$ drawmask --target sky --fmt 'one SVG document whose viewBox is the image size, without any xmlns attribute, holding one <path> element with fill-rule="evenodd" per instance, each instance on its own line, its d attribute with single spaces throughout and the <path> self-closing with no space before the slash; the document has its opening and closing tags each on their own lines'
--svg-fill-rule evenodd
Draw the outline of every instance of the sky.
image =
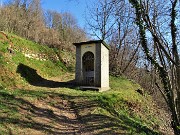
<svg viewBox="0 0 180 135">
<path fill-rule="evenodd" d="M 87 7 L 87 5 L 92 4 L 94 0 L 41 0 L 43 9 L 49 9 L 54 10 L 60 12 L 69 12 L 77 19 L 78 25 L 82 28 L 84 28 L 86 24 L 85 18 L 85 14 Z M 7 1 L 8 0 L 0 0 L 0 1 L 4 2 L 3 3 Z"/>
<path fill-rule="evenodd" d="M 61 12 L 70 12 L 77 20 L 78 24 L 82 27 L 86 26 L 85 25 L 85 12 L 87 5 L 91 0 L 42 0 L 42 5 L 44 9 L 49 9 Z"/>
</svg>

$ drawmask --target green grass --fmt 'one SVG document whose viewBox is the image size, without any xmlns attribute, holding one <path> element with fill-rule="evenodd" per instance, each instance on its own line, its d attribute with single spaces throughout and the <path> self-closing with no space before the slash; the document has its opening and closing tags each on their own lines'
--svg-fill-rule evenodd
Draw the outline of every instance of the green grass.
<svg viewBox="0 0 180 135">
<path fill-rule="evenodd" d="M 56 59 L 55 58 L 57 57 L 57 53 L 60 53 L 60 51 L 50 48 L 44 45 L 41 45 L 36 43 L 17 36 L 13 34 L 7 34 L 8 38 L 8 40 L 6 41 L 0 40 L 0 71 L 1 76 L 0 83 L 5 87 L 16 87 L 21 85 L 21 84 L 25 85 L 26 81 L 21 78 L 20 74 L 17 74 L 17 70 L 20 64 L 26 65 L 29 69 L 33 69 L 36 70 L 37 74 L 45 78 L 50 78 L 56 76 L 60 76 L 66 73 L 67 72 L 69 67 L 63 64 L 63 62 Z M 41 55 L 41 57 L 45 57 L 46 59 L 45 61 L 39 60 L 35 58 L 29 58 L 25 57 L 25 54 Z M 9 53 L 7 49 L 10 45 L 9 46 L 10 42 L 12 44 L 12 48 L 14 51 L 14 53 Z M 29 73 L 28 72 L 29 77 L 27 78 L 32 78 L 33 80 L 33 76 Z M 9 83 L 10 79 L 12 83 Z M 62 54 L 66 53 L 64 52 Z"/>
<path fill-rule="evenodd" d="M 53 89 L 33 86 L 28 84 L 33 84 L 34 82 L 43 81 L 47 78 L 60 76 L 65 74 L 69 71 L 74 71 L 74 57 L 70 52 L 60 51 L 35 43 L 19 37 L 13 34 L 8 34 L 8 41 L 0 41 L 0 134 L 40 134 L 38 133 L 47 134 L 61 134 L 63 127 L 56 125 L 63 123 L 68 127 L 76 127 L 76 124 L 72 125 L 77 121 L 71 119 L 65 115 L 63 116 L 64 112 L 75 113 L 82 123 L 86 132 L 93 134 L 114 134 L 151 135 L 160 134 L 159 127 L 163 126 L 162 122 L 155 113 L 157 108 L 155 108 L 151 98 L 147 94 L 142 95 L 135 91 L 142 88 L 136 83 L 123 77 L 110 77 L 110 90 L 102 93 L 93 91 L 82 91 L 77 87 L 71 88 L 67 86 L 61 86 Z M 45 54 L 47 61 L 42 61 L 32 58 L 25 57 L 24 53 L 28 53 L 30 52 L 36 54 Z M 64 61 L 57 61 L 50 58 L 57 54 L 63 59 L 65 56 L 71 62 L 64 64 Z M 12 55 L 6 50 L 10 42 L 12 42 L 15 51 Z M 62 105 L 67 102 L 67 108 Z"/>
<path fill-rule="evenodd" d="M 97 124 L 97 126 L 102 124 L 101 121 L 96 121 L 97 117 L 107 120 L 103 122 L 110 125 L 110 129 L 115 132 L 122 132 L 127 134 L 131 134 L 152 135 L 158 134 L 158 129 L 152 129 L 160 123 L 157 116 L 150 111 L 152 100 L 148 97 L 145 98 L 134 90 L 140 87 L 139 86 L 124 78 L 117 78 L 111 77 L 111 90 L 106 92 L 101 93 L 92 91 L 83 91 L 76 89 L 72 89 L 67 87 L 56 89 L 51 90 L 47 89 L 23 90 L 15 89 L 17 90 L 0 89 L 0 119 L 5 120 L 0 122 L 0 126 L 4 127 L 7 123 L 11 125 L 10 127 L 2 128 L 3 132 L 8 132 L 8 128 L 16 126 L 17 130 L 20 130 L 21 123 L 20 125 L 21 119 L 24 122 L 29 121 L 24 126 L 31 129 L 36 129 L 36 126 L 33 126 L 33 122 L 31 119 L 36 115 L 37 107 L 32 103 L 37 102 L 44 102 L 48 106 L 58 106 L 59 102 L 58 98 L 69 101 L 74 103 L 75 108 L 83 121 L 87 121 L 87 125 L 91 123 Z M 107 130 L 104 124 L 100 129 L 93 131 L 100 133 Z M 25 114 L 21 114 L 20 107 L 31 112 L 29 116 L 27 112 Z M 53 115 L 53 110 L 49 109 L 48 114 L 52 113 L 49 117 L 50 120 L 54 117 Z M 56 119 L 54 119 L 52 123 L 56 124 Z M 119 88 L 113 89 L 115 85 Z M 87 116 L 93 119 L 86 119 Z M 134 112 L 137 108 L 138 112 Z M 42 113 L 41 117 L 45 117 Z M 2 119 L 6 116 L 6 120 Z M 122 81 L 123 83 L 117 84 Z M 130 86 L 127 90 L 126 88 Z"/>
</svg>

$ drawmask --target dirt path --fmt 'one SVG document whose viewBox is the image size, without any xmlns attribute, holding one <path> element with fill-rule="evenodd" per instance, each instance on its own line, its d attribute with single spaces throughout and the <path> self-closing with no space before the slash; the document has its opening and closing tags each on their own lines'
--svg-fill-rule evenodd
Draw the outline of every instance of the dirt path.
<svg viewBox="0 0 180 135">
<path fill-rule="evenodd" d="M 82 131 L 84 127 L 83 122 L 80 116 L 77 108 L 76 107 L 75 102 L 74 100 L 60 99 L 56 99 L 56 101 L 59 101 L 58 105 L 57 105 L 54 107 L 50 107 L 50 109 L 54 111 L 56 115 L 57 115 L 61 116 L 65 118 L 63 122 L 62 121 L 59 123 L 61 128 L 62 126 L 64 129 L 64 131 L 60 133 L 67 134 L 82 134 Z M 60 77 L 57 77 L 49 78 L 50 81 L 64 83 L 62 82 L 67 82 L 74 79 L 74 74 L 66 74 Z M 68 126 L 67 124 L 68 122 Z"/>
<path fill-rule="evenodd" d="M 49 123 L 52 128 L 51 127 L 51 132 L 56 134 L 70 134 L 74 135 L 77 134 L 81 134 L 81 129 L 83 128 L 83 124 L 81 122 L 80 118 L 79 118 L 76 110 L 73 105 L 73 102 L 67 100 L 63 100 L 59 98 L 56 97 L 56 98 L 47 99 L 49 100 L 45 103 L 41 102 L 43 103 L 37 102 L 39 103 L 35 104 L 38 108 L 41 108 L 45 110 L 47 109 L 51 111 L 47 111 L 45 112 L 47 113 L 43 116 L 43 114 L 37 115 L 34 119 L 35 122 L 49 125 Z M 55 100 L 57 103 L 53 105 L 49 105 L 47 104 L 52 103 L 52 100 Z M 47 117 L 44 118 L 44 117 L 45 116 Z"/>
<path fill-rule="evenodd" d="M 51 85 L 59 83 L 61 84 L 63 82 L 59 82 L 58 78 L 51 79 L 41 79 L 45 81 L 39 82 L 45 86 L 33 86 L 29 87 L 25 90 L 23 89 L 13 95 L 8 93 L 0 92 L 1 102 L 2 105 L 7 108 L 0 117 L 0 126 L 4 126 L 6 130 L 6 134 L 8 130 L 8 133 L 14 135 L 119 135 L 132 134 L 129 132 L 133 131 L 139 133 L 148 131 L 151 135 L 155 133 L 149 128 L 141 125 L 132 119 L 122 114 L 117 117 L 116 112 L 104 104 L 100 103 L 96 98 L 90 96 L 94 95 L 87 95 L 79 94 L 78 92 L 72 93 L 72 89 L 68 87 L 61 87 L 56 88 L 50 87 L 46 87 L 45 82 L 51 83 Z"/>
<path fill-rule="evenodd" d="M 24 118 L 20 120 L 16 120 L 16 124 L 22 128 L 16 128 L 19 129 L 23 129 L 21 130 L 11 131 L 13 135 L 14 134 L 21 134 L 30 135 L 28 134 L 37 135 L 51 134 L 58 135 L 82 135 L 80 134 L 87 135 L 91 134 L 89 133 L 82 133 L 82 129 L 84 128 L 84 124 L 81 120 L 81 118 L 79 115 L 74 102 L 69 100 L 62 99 L 61 97 L 54 95 L 50 94 L 48 98 L 44 99 L 39 99 L 31 101 L 29 101 L 23 98 L 17 98 L 17 100 L 20 100 L 23 104 L 24 105 L 19 108 L 20 114 L 21 114 L 25 117 Z"/>
<path fill-rule="evenodd" d="M 117 119 L 112 118 L 105 115 L 95 114 L 92 113 L 99 107 L 100 107 L 97 101 L 91 101 L 88 97 L 84 96 L 73 96 L 70 94 L 68 95 L 63 93 L 46 92 L 47 97 L 42 99 L 38 99 L 32 102 L 28 101 L 30 105 L 25 106 L 29 106 L 31 111 L 26 111 L 30 109 L 21 110 L 24 114 L 30 116 L 30 123 L 34 123 L 34 126 L 30 128 L 28 133 L 42 135 L 40 134 L 69 135 L 92 135 L 97 134 L 95 135 L 108 134 L 118 135 L 121 133 L 125 133 L 126 130 L 121 130 L 119 123 L 118 125 Z M 56 85 L 61 87 L 63 83 L 75 77 L 71 74 L 67 74 L 60 77 L 45 79 L 38 83 L 38 86 L 34 86 L 33 90 L 41 88 L 50 90 L 57 90 L 62 88 L 52 87 L 52 86 Z M 120 129 L 117 133 L 116 128 Z M 67 85 L 63 85 L 62 90 L 65 86 Z"/>
<path fill-rule="evenodd" d="M 127 131 L 119 127 L 124 128 L 120 125 L 121 123 L 117 119 L 104 115 L 93 113 L 96 109 L 100 107 L 97 101 L 90 100 L 87 96 L 73 96 L 68 94 L 53 92 L 48 91 L 47 93 L 45 90 L 45 97 L 41 96 L 34 100 L 30 98 L 24 97 L 17 97 L 15 102 L 21 102 L 21 105 L 18 105 L 20 114 L 24 117 L 15 120 L 10 124 L 14 124 L 17 126 L 10 125 L 12 134 L 37 135 L 94 135 L 102 135 L 100 134 L 108 135 L 112 134 L 114 135 L 118 135 Z M 38 91 L 31 91 L 31 96 L 34 95 L 39 94 Z"/>
</svg>

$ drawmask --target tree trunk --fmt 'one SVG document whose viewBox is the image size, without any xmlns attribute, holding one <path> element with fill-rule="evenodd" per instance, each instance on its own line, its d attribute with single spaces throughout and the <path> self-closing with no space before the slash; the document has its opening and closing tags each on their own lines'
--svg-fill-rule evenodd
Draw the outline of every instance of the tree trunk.
<svg viewBox="0 0 180 135">
<path fill-rule="evenodd" d="M 180 131 L 178 127 L 180 126 L 178 115 L 179 109 L 179 101 L 180 93 L 179 95 L 180 77 L 179 58 L 177 51 L 177 47 L 175 42 L 176 34 L 175 24 L 174 23 L 176 15 L 172 16 L 171 26 L 172 34 L 171 32 L 173 42 L 173 46 L 175 59 L 175 64 L 174 62 L 171 58 L 166 52 L 166 50 L 161 43 L 158 37 L 153 32 L 151 33 L 154 38 L 155 42 L 157 42 L 162 52 L 165 53 L 165 57 L 169 60 L 174 64 L 176 65 L 177 85 L 178 89 L 177 90 L 177 103 L 175 103 L 174 98 L 174 92 L 171 86 L 171 82 L 169 78 L 168 73 L 166 70 L 166 68 L 161 65 L 152 57 L 148 48 L 146 37 L 146 27 L 148 27 L 148 23 L 147 25 L 144 24 L 148 21 L 143 19 L 148 18 L 150 17 L 148 15 L 143 12 L 145 12 L 144 9 L 145 9 L 141 3 L 140 4 L 138 0 L 129 0 L 135 9 L 136 15 L 136 23 L 139 28 L 140 38 L 141 44 L 144 51 L 146 55 L 148 60 L 156 67 L 157 67 L 159 74 L 160 77 L 164 86 L 164 90 L 166 97 L 165 97 L 168 103 L 168 106 L 171 112 L 172 123 L 172 127 L 174 131 L 175 135 L 180 135 Z M 172 15 L 175 9 L 176 4 L 174 2 L 172 8 Z M 176 0 L 175 0 L 176 2 L 178 1 Z"/>
</svg>

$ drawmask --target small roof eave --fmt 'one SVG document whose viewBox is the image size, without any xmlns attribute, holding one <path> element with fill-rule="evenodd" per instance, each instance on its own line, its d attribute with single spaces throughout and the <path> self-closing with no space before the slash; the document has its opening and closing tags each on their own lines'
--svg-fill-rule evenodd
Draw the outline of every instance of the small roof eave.
<svg viewBox="0 0 180 135">
<path fill-rule="evenodd" d="M 105 41 L 101 40 L 91 40 L 89 41 L 76 43 L 73 43 L 73 45 L 77 46 L 85 44 L 90 44 L 97 43 L 101 43 L 109 50 L 110 49 L 109 45 L 107 45 Z"/>
</svg>

